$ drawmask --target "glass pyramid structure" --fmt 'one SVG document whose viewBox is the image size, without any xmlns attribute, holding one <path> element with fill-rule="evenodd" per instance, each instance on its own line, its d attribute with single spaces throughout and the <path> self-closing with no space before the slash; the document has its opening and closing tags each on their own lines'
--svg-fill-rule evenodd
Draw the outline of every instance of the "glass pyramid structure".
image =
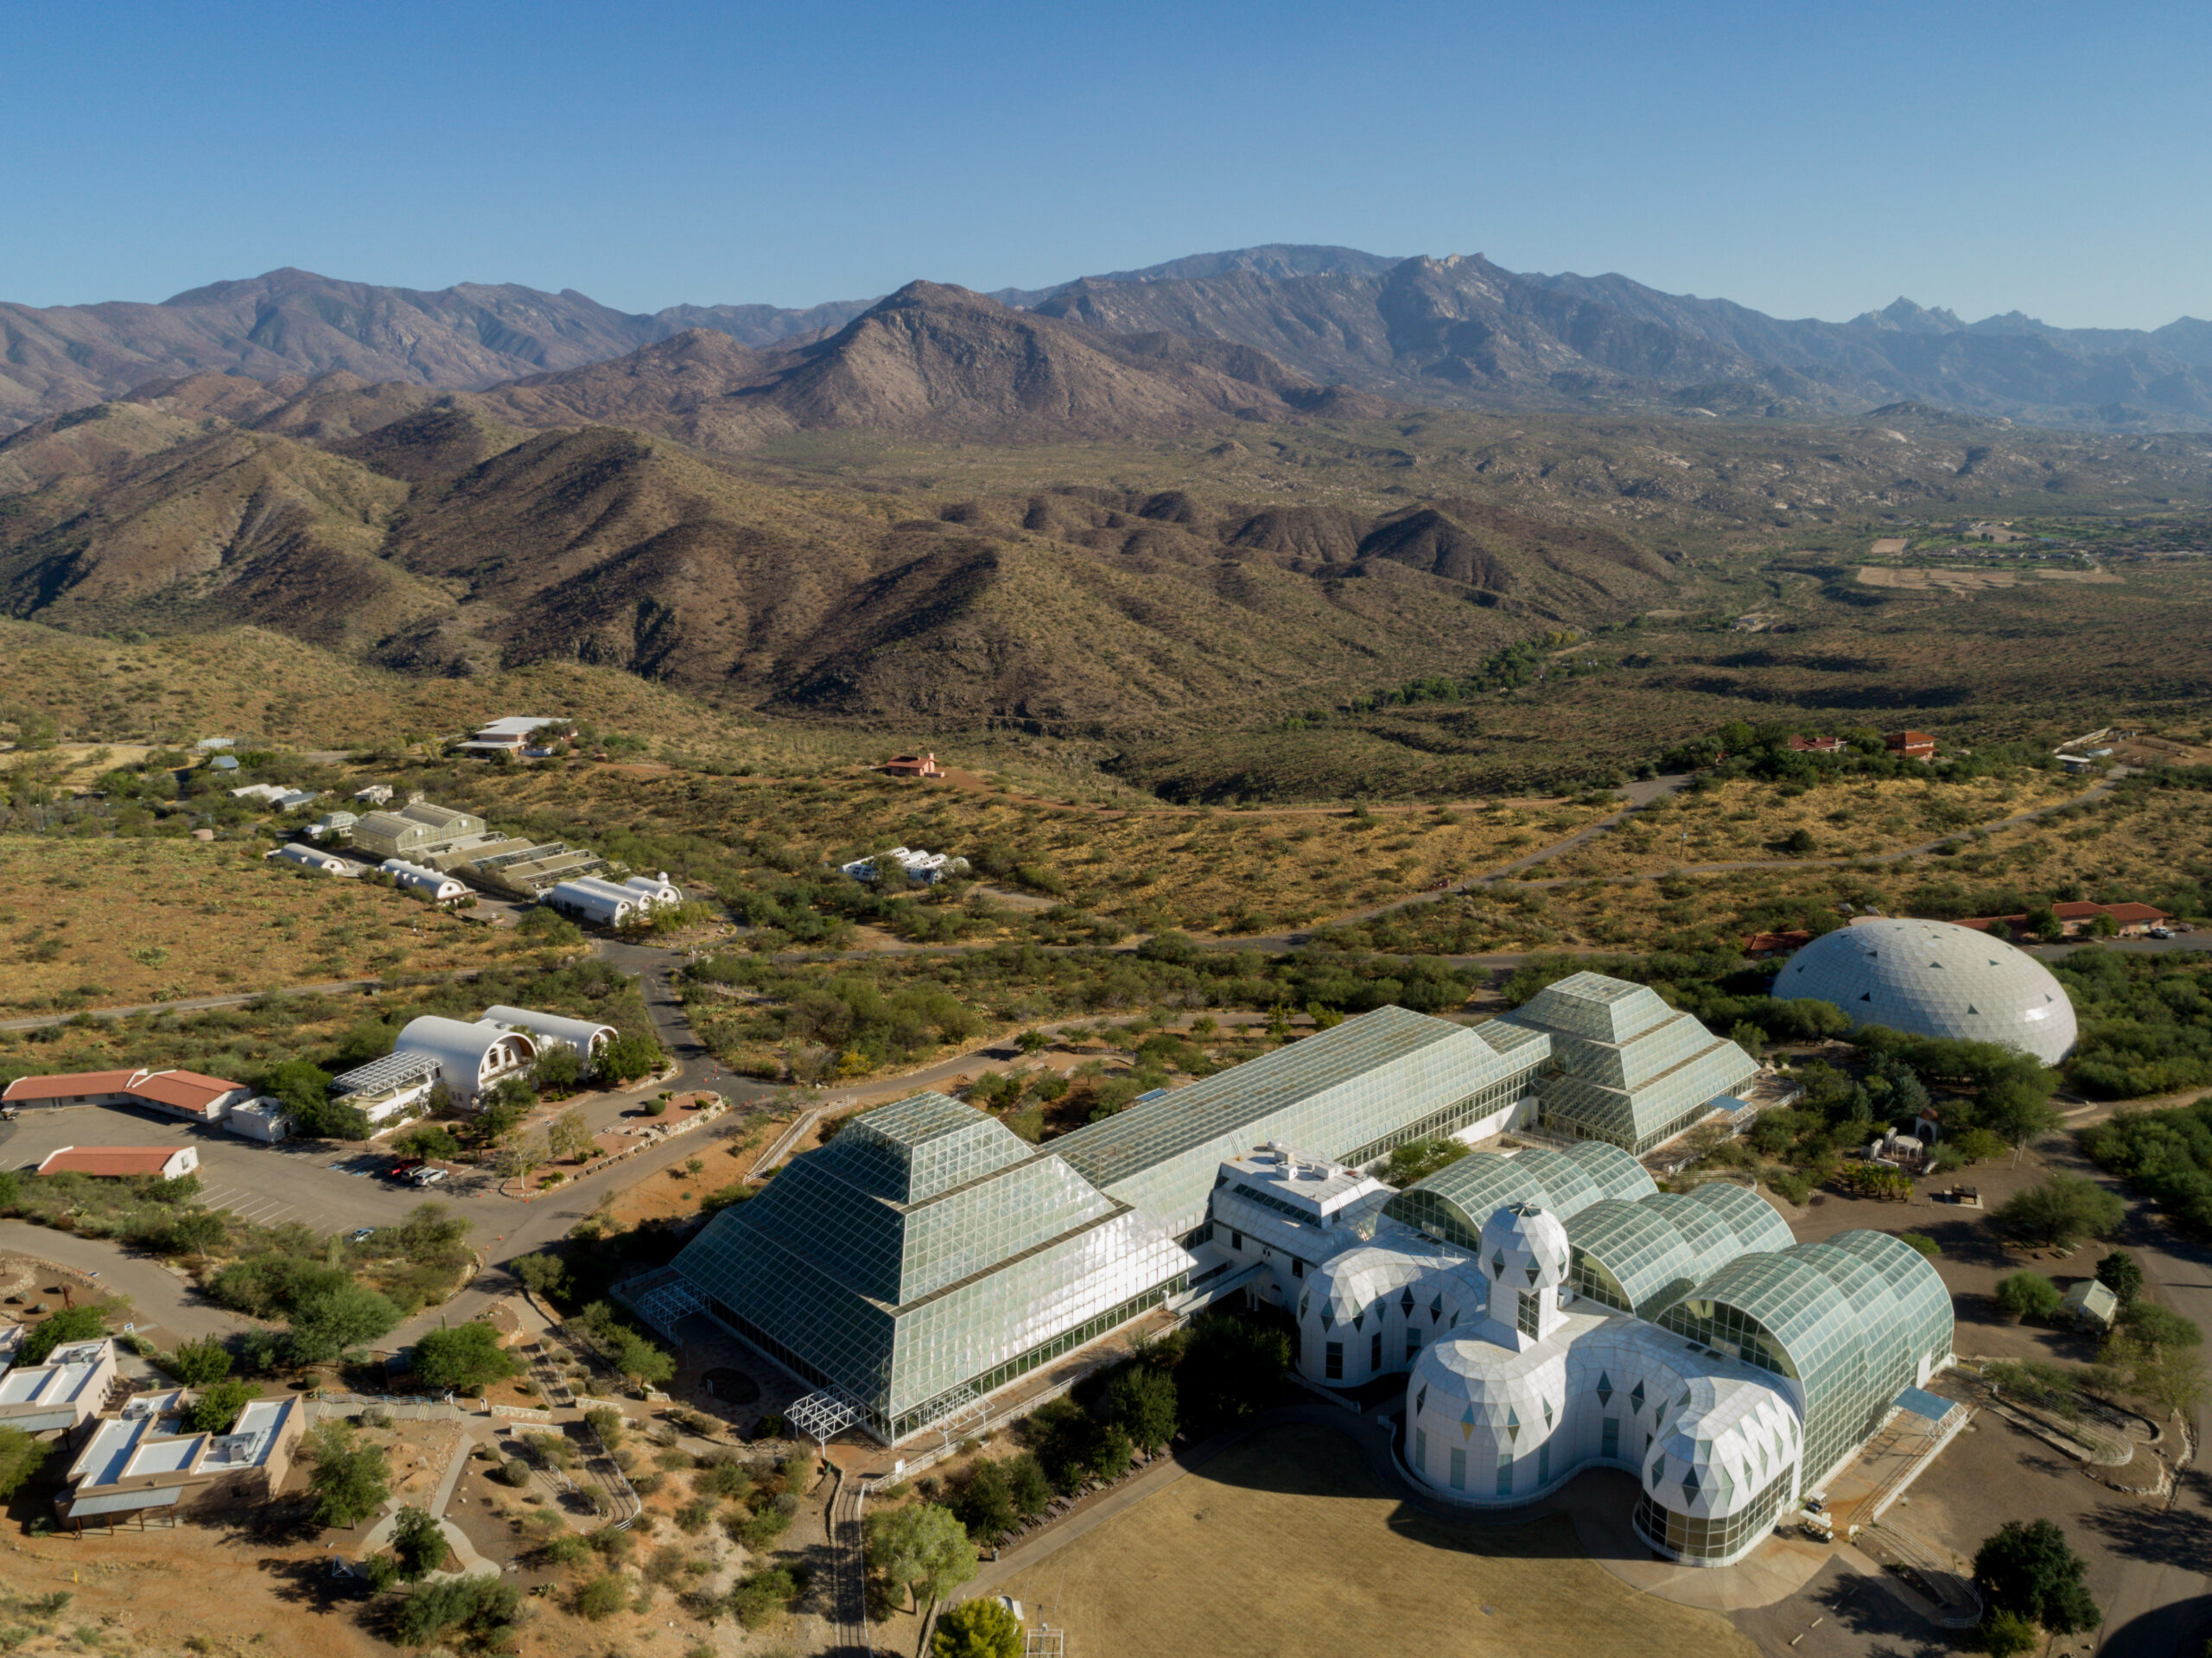
<svg viewBox="0 0 2212 1658">
<path fill-rule="evenodd" d="M 1547 1126 L 1574 1136 L 1605 1140 L 1638 1155 L 1680 1133 L 1708 1114 L 1713 1099 L 1733 1093 L 1756 1074 L 1758 1064 L 1734 1042 L 1714 1037 L 1694 1015 L 1671 1008 L 1650 988 L 1583 971 L 1551 985 L 1497 1022 L 1548 1035 L 1554 1067 L 1539 1076 L 1535 1086 Z"/>
</svg>

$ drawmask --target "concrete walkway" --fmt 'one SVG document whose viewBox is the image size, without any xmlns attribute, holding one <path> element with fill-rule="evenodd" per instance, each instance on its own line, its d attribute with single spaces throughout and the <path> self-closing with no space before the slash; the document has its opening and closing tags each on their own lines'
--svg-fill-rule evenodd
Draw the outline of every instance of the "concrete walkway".
<svg viewBox="0 0 2212 1658">
<path fill-rule="evenodd" d="M 428 1509 L 437 1519 L 459 1570 L 434 1572 L 433 1576 L 456 1577 L 501 1572 L 501 1566 L 478 1553 L 459 1526 L 442 1517 L 477 1442 L 465 1432 L 461 1437 Z M 390 1543 L 397 1527 L 400 1504 L 394 1501 L 362 1542 L 356 1560 L 363 1560 Z"/>
</svg>

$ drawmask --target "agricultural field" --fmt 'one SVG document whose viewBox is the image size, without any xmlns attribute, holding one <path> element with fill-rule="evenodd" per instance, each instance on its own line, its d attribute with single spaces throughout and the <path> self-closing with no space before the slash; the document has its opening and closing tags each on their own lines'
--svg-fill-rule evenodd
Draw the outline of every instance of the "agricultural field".
<svg viewBox="0 0 2212 1658">
<path fill-rule="evenodd" d="M 1070 1632 L 1070 1646 L 1096 1658 L 1143 1658 L 1166 1652 L 1274 1658 L 1286 1651 L 1370 1651 L 1381 1630 L 1402 1651 L 1523 1653 L 1535 1658 L 1631 1652 L 1654 1658 L 1752 1658 L 1756 1646 L 1719 1617 L 1643 1594 L 1609 1574 L 1582 1551 L 1566 1517 L 1491 1527 L 1456 1526 L 1410 1509 L 1376 1483 L 1351 1443 L 1332 1432 L 1278 1428 L 1255 1435 L 996 1586 Z M 1268 1585 L 1265 1592 L 1240 1596 L 1230 1617 L 1217 1596 L 1158 1592 L 1166 1584 Z"/>
</svg>

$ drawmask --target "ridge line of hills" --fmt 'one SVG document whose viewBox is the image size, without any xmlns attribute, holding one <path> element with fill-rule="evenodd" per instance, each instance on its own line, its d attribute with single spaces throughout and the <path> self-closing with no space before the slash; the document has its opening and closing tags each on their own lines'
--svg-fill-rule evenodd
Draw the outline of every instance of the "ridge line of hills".
<svg viewBox="0 0 2212 1658">
<path fill-rule="evenodd" d="M 1478 256 L 1395 258 L 1340 248 L 1280 245 L 1202 255 L 1029 290 L 975 296 L 1108 337 L 1108 354 L 1198 357 L 1236 348 L 1272 358 L 1275 379 L 1421 406 L 1808 419 L 1904 402 L 2064 429 L 2142 431 L 2212 427 L 2212 323 L 2184 317 L 2156 330 L 2061 329 L 2013 313 L 1972 322 L 1902 300 L 1843 323 L 1777 319 L 1730 302 L 1665 294 L 1622 276 L 1515 274 Z M 0 431 L 109 399 L 152 382 L 211 372 L 275 383 L 327 374 L 476 392 L 617 361 L 672 345 L 698 353 L 709 335 L 743 353 L 786 353 L 827 340 L 887 302 L 845 300 L 799 309 L 759 305 L 677 305 L 647 315 L 618 312 L 574 291 L 465 283 L 435 292 L 341 281 L 289 269 L 191 289 L 161 302 L 35 308 L 0 302 Z"/>
</svg>

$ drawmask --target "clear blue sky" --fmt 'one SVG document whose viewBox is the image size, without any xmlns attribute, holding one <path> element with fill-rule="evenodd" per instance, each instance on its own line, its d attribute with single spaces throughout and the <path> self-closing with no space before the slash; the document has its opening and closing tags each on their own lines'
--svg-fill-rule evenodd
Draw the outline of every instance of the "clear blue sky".
<svg viewBox="0 0 2212 1658">
<path fill-rule="evenodd" d="M 7 183 L 0 190 L 0 298 L 40 304 L 142 299 L 283 265 L 427 289 L 466 280 L 574 288 L 627 310 L 688 301 L 800 303 L 884 293 L 911 277 L 1019 287 L 1265 241 L 1332 242 L 1389 253 L 1481 253 L 1518 270 L 1620 271 L 1665 289 L 1724 295 L 1781 315 L 1844 318 L 1903 295 L 1972 317 L 2016 308 L 2064 326 L 2155 326 L 2183 313 L 2212 316 L 2212 101 L 2202 91 L 2212 8 L 2012 3 L 1716 4 L 1128 3 L 1084 8 L 962 4 L 571 4 L 177 5 L 10 7 L 0 73 Z"/>
</svg>

